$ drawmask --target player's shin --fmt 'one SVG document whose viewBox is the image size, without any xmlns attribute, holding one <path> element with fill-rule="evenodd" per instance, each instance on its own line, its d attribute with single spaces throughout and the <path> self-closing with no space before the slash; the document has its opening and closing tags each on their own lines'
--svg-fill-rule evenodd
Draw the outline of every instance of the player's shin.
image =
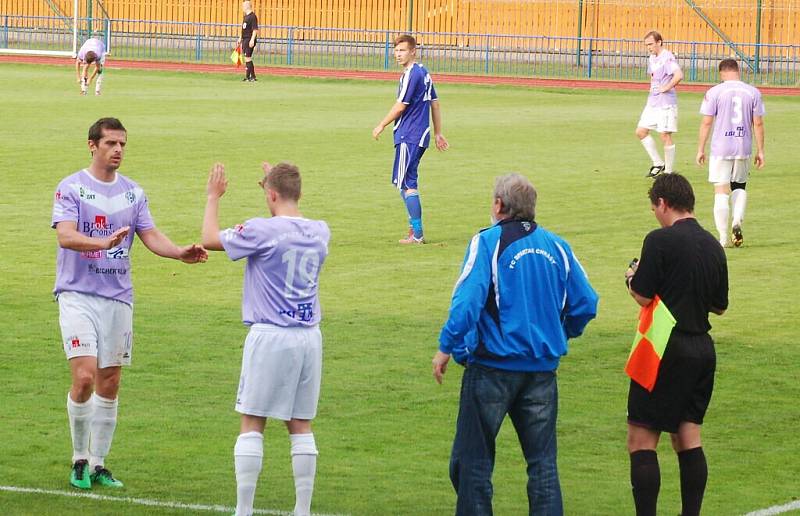
<svg viewBox="0 0 800 516">
<path fill-rule="evenodd" d="M 729 243 L 728 222 L 730 212 L 729 201 L 729 194 L 717 193 L 715 195 L 713 212 L 714 214 L 715 225 L 718 232 L 721 245 L 725 246 Z"/>
<path fill-rule="evenodd" d="M 256 432 L 248 432 L 239 435 L 234 448 L 235 471 L 237 486 L 237 499 L 236 516 L 248 516 L 252 513 L 254 496 L 258 477 L 262 468 L 263 452 L 263 434 Z"/>
<path fill-rule="evenodd" d="M 290 434 L 291 446 L 292 464 L 295 484 L 296 496 L 296 504 L 294 510 L 294 516 L 310 516 L 310 512 L 316 469 L 316 460 L 318 452 L 316 447 L 313 433 L 306 434 Z"/>
<path fill-rule="evenodd" d="M 423 238 L 422 211 L 420 198 L 418 192 L 413 192 L 411 193 L 406 193 L 405 198 L 405 202 L 409 216 L 410 224 L 413 230 L 413 236 L 418 239 Z"/>
<path fill-rule="evenodd" d="M 96 466 L 104 466 L 104 460 L 110 450 L 117 421 L 117 417 L 118 399 L 111 400 L 93 393 L 94 412 L 91 423 L 90 464 L 90 468 L 93 472 Z"/>
<path fill-rule="evenodd" d="M 78 403 L 72 400 L 68 393 L 67 402 L 67 408 L 73 447 L 73 454 L 72 461 L 73 463 L 79 460 L 89 460 L 89 455 L 90 426 L 93 410 L 92 398 L 83 403 Z"/>
</svg>

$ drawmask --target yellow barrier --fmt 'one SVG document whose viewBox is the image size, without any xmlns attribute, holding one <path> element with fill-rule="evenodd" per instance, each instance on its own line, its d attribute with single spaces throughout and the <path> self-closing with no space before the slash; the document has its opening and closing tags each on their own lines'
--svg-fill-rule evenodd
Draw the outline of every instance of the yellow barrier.
<svg viewBox="0 0 800 516">
<path fill-rule="evenodd" d="M 262 25 L 321 27 L 419 32 L 557 36 L 626 39 L 639 40 L 649 30 L 658 29 L 667 41 L 720 41 L 720 37 L 690 6 L 687 0 L 253 0 L 253 7 Z M 238 24 L 241 20 L 241 1 L 235 0 L 104 0 L 103 4 L 112 18 L 123 19 Z M 756 43 L 757 0 L 694 0 L 702 12 L 733 41 L 740 43 Z M 761 0 L 761 44 L 800 44 L 800 0 Z M 53 16 L 52 4 L 69 16 L 72 11 L 72 0 L 0 0 L 0 14 L 36 16 Z M 87 1 L 79 0 L 82 16 L 88 11 Z M 97 0 L 90 0 L 94 13 L 98 13 Z"/>
</svg>

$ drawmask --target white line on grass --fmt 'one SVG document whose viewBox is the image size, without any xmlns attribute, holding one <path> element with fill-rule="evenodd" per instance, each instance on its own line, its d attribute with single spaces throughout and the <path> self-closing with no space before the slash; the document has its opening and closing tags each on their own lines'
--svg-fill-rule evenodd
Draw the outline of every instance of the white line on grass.
<svg viewBox="0 0 800 516">
<path fill-rule="evenodd" d="M 213 505 L 191 504 L 130 497 L 118 497 L 85 492 L 53 490 L 0 485 L 0 491 L 79 498 L 86 498 L 94 500 L 118 502 L 136 505 L 198 511 L 204 511 L 233 514 L 236 508 L 220 505 Z M 254 509 L 253 513 L 280 516 L 292 516 L 291 512 L 269 509 Z M 317 516 L 339 516 L 337 515 L 313 513 Z"/>
<path fill-rule="evenodd" d="M 755 511 L 746 514 L 745 516 L 771 516 L 788 512 L 795 510 L 800 510 L 800 501 L 795 501 L 779 506 L 773 506 L 768 508 Z"/>
</svg>

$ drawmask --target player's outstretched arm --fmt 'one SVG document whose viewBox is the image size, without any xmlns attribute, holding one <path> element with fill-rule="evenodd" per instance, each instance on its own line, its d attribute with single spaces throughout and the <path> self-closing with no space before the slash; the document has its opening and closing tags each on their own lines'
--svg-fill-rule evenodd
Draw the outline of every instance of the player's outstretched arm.
<svg viewBox="0 0 800 516">
<path fill-rule="evenodd" d="M 202 246 L 195 244 L 184 246 L 177 246 L 165 235 L 156 228 L 153 228 L 148 230 L 140 231 L 137 234 L 147 248 L 156 255 L 167 258 L 179 260 L 185 263 L 196 263 L 205 262 L 208 256 L 207 252 Z"/>
<path fill-rule="evenodd" d="M 77 231 L 77 223 L 72 221 L 63 221 L 57 223 L 56 228 L 58 242 L 60 247 L 78 252 L 104 250 L 110 249 L 119 245 L 127 236 L 129 232 L 128 225 L 117 230 L 108 237 L 102 238 L 89 237 Z"/>
<path fill-rule="evenodd" d="M 224 172 L 224 165 L 221 163 L 215 163 L 212 167 L 208 177 L 207 186 L 207 199 L 202 228 L 202 240 L 204 247 L 210 250 L 220 251 L 224 250 L 219 235 L 220 231 L 218 214 L 219 208 L 219 201 L 226 191 L 228 182 Z"/>
</svg>

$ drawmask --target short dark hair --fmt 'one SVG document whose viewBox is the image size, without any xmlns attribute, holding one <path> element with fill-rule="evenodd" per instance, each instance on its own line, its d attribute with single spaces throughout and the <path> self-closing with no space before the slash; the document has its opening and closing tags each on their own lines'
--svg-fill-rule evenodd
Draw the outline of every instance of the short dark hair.
<svg viewBox="0 0 800 516">
<path fill-rule="evenodd" d="M 417 41 L 412 35 L 408 34 L 404 34 L 395 38 L 394 43 L 395 47 L 401 43 L 408 43 L 410 49 L 415 49 L 417 46 Z"/>
<path fill-rule="evenodd" d="M 90 51 L 85 54 L 85 59 L 84 59 L 87 64 L 91 64 L 97 60 L 97 55 L 94 51 Z"/>
<path fill-rule="evenodd" d="M 652 36 L 656 42 L 660 42 L 664 41 L 660 33 L 654 30 L 649 32 L 645 35 L 643 39 L 646 40 L 647 38 Z"/>
<path fill-rule="evenodd" d="M 294 201 L 299 201 L 301 194 L 301 178 L 299 168 L 292 164 L 283 162 L 274 166 L 266 176 L 263 184 L 265 187 L 276 191 L 282 198 Z"/>
<path fill-rule="evenodd" d="M 738 64 L 736 60 L 731 58 L 727 58 L 722 60 L 719 64 L 719 72 L 728 71 L 733 71 L 738 72 L 739 68 Z"/>
<path fill-rule="evenodd" d="M 677 173 L 661 174 L 656 177 L 648 193 L 651 204 L 656 205 L 659 198 L 663 199 L 669 207 L 679 211 L 692 212 L 694 211 L 695 198 L 693 190 L 688 180 L 683 176 Z"/>
<path fill-rule="evenodd" d="M 103 136 L 103 130 L 120 130 L 127 133 L 126 129 L 118 119 L 108 117 L 106 118 L 102 118 L 96 121 L 89 129 L 88 136 L 88 140 L 94 141 L 96 144 Z"/>
</svg>

